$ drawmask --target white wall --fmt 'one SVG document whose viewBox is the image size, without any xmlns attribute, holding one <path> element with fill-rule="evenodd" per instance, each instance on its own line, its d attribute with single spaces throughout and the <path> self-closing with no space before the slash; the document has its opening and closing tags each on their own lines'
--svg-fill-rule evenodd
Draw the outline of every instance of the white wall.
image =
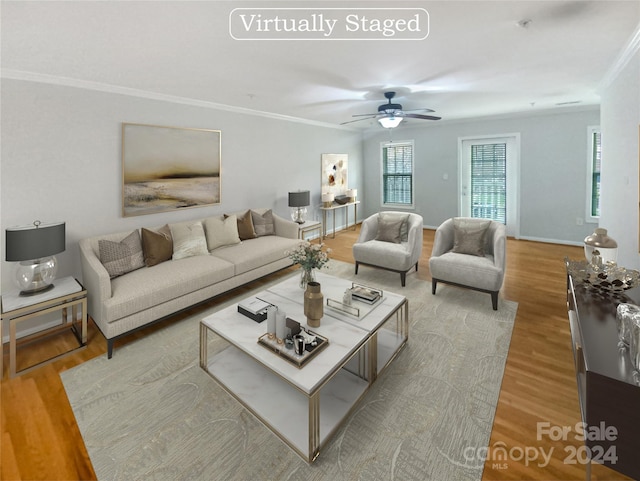
<svg viewBox="0 0 640 481">
<path fill-rule="evenodd" d="M 380 209 L 381 199 L 379 183 L 380 169 L 380 142 L 392 140 L 415 140 L 416 211 L 423 216 L 425 225 L 435 227 L 450 217 L 458 215 L 458 137 L 519 133 L 521 145 L 520 176 L 520 238 L 563 243 L 581 243 L 586 236 L 593 232 L 594 224 L 577 225 L 577 218 L 585 219 L 586 213 L 586 179 L 587 173 L 588 125 L 599 125 L 599 109 L 586 109 L 561 110 L 502 118 L 489 118 L 466 121 L 433 123 L 423 126 L 396 128 L 392 133 L 373 130 L 366 133 L 364 150 L 366 215 Z"/>
<path fill-rule="evenodd" d="M 602 92 L 602 102 L 601 106 L 602 116 L 602 156 L 603 162 L 601 178 L 601 186 L 602 192 L 600 226 L 607 229 L 609 233 L 618 243 L 618 264 L 628 268 L 640 269 L 640 263 L 638 233 L 639 225 L 638 220 L 639 164 L 640 148 L 639 144 L 640 128 L 640 50 L 636 43 L 635 50 L 624 67 L 615 76 Z"/>
<path fill-rule="evenodd" d="M 29 224 L 37 219 L 43 222 L 66 221 L 68 249 L 59 256 L 59 276 L 72 275 L 81 278 L 78 240 L 89 236 L 198 218 L 251 207 L 271 208 L 277 213 L 288 218 L 287 193 L 292 190 L 309 189 L 316 209 L 311 209 L 310 218 L 319 218 L 321 153 L 345 153 L 349 155 L 349 176 L 351 186 L 361 189 L 362 142 L 360 132 L 175 103 L 70 87 L 18 80 L 3 79 L 1 95 L 2 115 L 1 148 L 1 225 L 4 236 L 5 227 Z M 122 179 L 121 162 L 121 122 L 128 122 L 192 128 L 218 129 L 222 131 L 222 199 L 220 205 L 152 215 L 123 218 L 121 214 Z M 12 265 L 4 261 L 4 242 L 2 242 L 2 291 L 12 288 Z"/>
</svg>

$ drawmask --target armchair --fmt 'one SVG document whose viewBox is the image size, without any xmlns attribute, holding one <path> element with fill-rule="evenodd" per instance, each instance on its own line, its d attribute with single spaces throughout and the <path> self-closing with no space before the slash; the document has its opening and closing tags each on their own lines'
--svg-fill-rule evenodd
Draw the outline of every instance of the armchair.
<svg viewBox="0 0 640 481">
<path fill-rule="evenodd" d="M 505 271 L 506 247 L 506 227 L 501 223 L 486 219 L 460 217 L 446 220 L 436 230 L 432 254 L 429 261 L 430 272 L 432 277 L 432 292 L 435 296 L 437 283 L 442 282 L 461 287 L 465 287 L 491 294 L 493 310 L 497 310 L 498 300 L 498 294 L 503 282 Z"/>
<path fill-rule="evenodd" d="M 353 254 L 355 262 L 355 272 L 356 276 L 360 265 L 376 267 L 400 273 L 402 287 L 406 285 L 406 274 L 413 266 L 417 270 L 423 242 L 423 217 L 415 213 L 393 212 L 380 212 L 372 215 L 363 221 L 358 239 L 353 246 Z"/>
</svg>

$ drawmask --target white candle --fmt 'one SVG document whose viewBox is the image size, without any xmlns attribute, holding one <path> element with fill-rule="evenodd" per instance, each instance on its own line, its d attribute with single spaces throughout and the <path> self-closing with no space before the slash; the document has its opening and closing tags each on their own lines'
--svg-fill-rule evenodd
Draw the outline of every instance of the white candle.
<svg viewBox="0 0 640 481">
<path fill-rule="evenodd" d="M 267 307 L 267 331 L 269 339 L 273 339 L 276 334 L 276 315 L 277 307 L 273 306 Z"/>
<path fill-rule="evenodd" d="M 276 337 L 279 343 L 282 343 L 284 338 L 286 337 L 286 313 L 278 309 L 276 312 Z"/>
</svg>

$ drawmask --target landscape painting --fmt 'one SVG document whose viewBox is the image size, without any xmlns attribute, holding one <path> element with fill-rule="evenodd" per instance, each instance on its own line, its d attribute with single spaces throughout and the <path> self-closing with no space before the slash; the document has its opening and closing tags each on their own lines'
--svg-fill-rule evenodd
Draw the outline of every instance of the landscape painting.
<svg viewBox="0 0 640 481">
<path fill-rule="evenodd" d="M 337 196 L 345 194 L 348 187 L 347 179 L 348 171 L 348 154 L 321 154 L 322 166 L 322 172 L 321 193 L 332 193 Z"/>
<path fill-rule="evenodd" d="M 127 123 L 122 123 L 123 149 L 122 153 L 123 171 L 123 216 L 127 217 L 216 204 L 220 203 L 221 141 L 221 134 L 220 130 L 190 129 Z"/>
</svg>

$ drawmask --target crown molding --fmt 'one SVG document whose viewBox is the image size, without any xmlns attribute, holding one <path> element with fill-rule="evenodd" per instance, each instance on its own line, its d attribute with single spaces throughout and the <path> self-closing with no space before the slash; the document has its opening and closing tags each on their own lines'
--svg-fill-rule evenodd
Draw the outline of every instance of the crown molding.
<svg viewBox="0 0 640 481">
<path fill-rule="evenodd" d="M 195 99 L 171 95 L 97 82 L 26 71 L 10 69 L 2 69 L 0 74 L 1 78 L 6 79 L 35 82 L 109 93 L 166 102 L 212 109 L 285 121 L 341 130 L 357 131 L 357 129 L 328 123 L 268 112 Z"/>
<path fill-rule="evenodd" d="M 601 91 L 609 87 L 631 60 L 634 55 L 640 50 L 640 23 L 639 23 L 626 46 L 621 52 L 616 59 L 603 78 L 598 89 Z"/>
</svg>

